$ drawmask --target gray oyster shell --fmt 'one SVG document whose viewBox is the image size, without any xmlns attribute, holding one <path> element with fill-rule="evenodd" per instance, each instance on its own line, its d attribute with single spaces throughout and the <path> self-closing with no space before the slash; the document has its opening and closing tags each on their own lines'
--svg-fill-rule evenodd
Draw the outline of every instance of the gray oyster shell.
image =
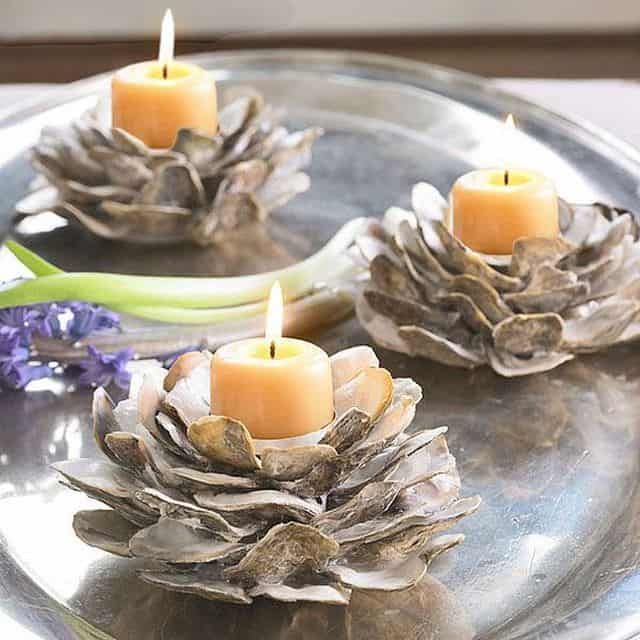
<svg viewBox="0 0 640 640">
<path fill-rule="evenodd" d="M 278 123 L 283 113 L 266 104 L 262 96 L 251 88 L 229 91 L 229 101 L 219 113 L 219 132 L 213 137 L 191 129 L 180 129 L 171 150 L 153 150 L 123 130 L 102 128 L 95 113 L 90 112 L 68 127 L 43 129 L 40 140 L 33 149 L 33 165 L 46 181 L 16 205 L 17 216 L 23 216 L 52 211 L 82 225 L 92 233 L 102 237 L 129 242 L 158 244 L 184 242 L 206 245 L 221 242 L 230 233 L 248 224 L 266 220 L 270 213 L 310 187 L 310 178 L 301 170 L 310 163 L 312 143 L 323 133 L 318 127 L 292 133 Z"/>
<path fill-rule="evenodd" d="M 309 601 L 346 606 L 354 589 L 395 590 L 410 588 L 421 580 L 431 559 L 462 541 L 462 535 L 443 536 L 439 534 L 478 508 L 479 498 L 460 498 L 460 479 L 445 439 L 446 427 L 406 434 L 422 396 L 421 388 L 409 379 L 392 379 L 369 347 L 358 346 L 331 357 L 337 417 L 324 431 L 323 441 L 286 448 L 266 447 L 259 451 L 245 426 L 224 416 L 208 416 L 209 399 L 202 396 L 209 387 L 209 354 L 187 354 L 169 371 L 153 369 L 131 390 L 129 398 L 116 406 L 102 388 L 94 392 L 94 434 L 104 460 L 75 459 L 54 465 L 65 483 L 112 508 L 77 512 L 72 526 L 84 543 L 124 557 L 134 557 L 143 566 L 140 579 L 163 588 L 236 604 L 248 604 L 260 596 L 288 602 Z"/>
<path fill-rule="evenodd" d="M 424 357 L 450 366 L 471 369 L 487 364 L 503 377 L 522 376 L 549 370 L 572 359 L 575 354 L 596 351 L 640 337 L 640 288 L 636 285 L 640 274 L 640 225 L 630 212 L 601 204 L 573 205 L 561 201 L 561 237 L 556 239 L 526 238 L 515 241 L 512 255 L 499 260 L 473 252 L 458 241 L 445 225 L 446 203 L 432 186 L 422 183 L 414 186 L 411 212 L 392 207 L 380 222 L 372 220 L 367 233 L 356 241 L 362 258 L 369 264 L 371 278 L 357 300 L 358 319 L 379 345 L 411 356 Z"/>
</svg>

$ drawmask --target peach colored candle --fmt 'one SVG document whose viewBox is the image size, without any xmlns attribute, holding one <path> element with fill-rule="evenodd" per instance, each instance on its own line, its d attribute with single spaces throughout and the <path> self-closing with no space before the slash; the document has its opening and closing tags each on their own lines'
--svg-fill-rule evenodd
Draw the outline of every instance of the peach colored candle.
<svg viewBox="0 0 640 640">
<path fill-rule="evenodd" d="M 129 65 L 115 73 L 112 80 L 112 126 L 126 130 L 152 148 L 168 148 L 172 145 L 180 128 L 195 128 L 211 135 L 215 134 L 218 126 L 216 85 L 212 77 L 196 65 L 178 62 L 173 59 L 173 44 L 174 40 L 173 21 L 170 10 L 163 20 L 159 60 Z"/>
<path fill-rule="evenodd" d="M 559 235 L 558 204 L 555 188 L 552 182 L 542 174 L 528 170 L 512 168 L 508 160 L 502 168 L 473 171 L 459 178 L 454 185 L 450 195 L 450 206 L 446 222 L 458 239 L 472 250 L 487 254 L 511 254 L 514 240 L 534 237 L 553 238 Z M 511 147 L 515 140 L 516 129 L 513 116 L 509 113 L 502 131 L 503 140 L 499 145 L 508 156 L 512 155 Z"/>
<path fill-rule="evenodd" d="M 328 355 L 320 348 L 306 341 L 281 337 L 282 315 L 282 296 L 278 283 L 273 288 L 269 303 L 266 337 L 239 341 L 221 347 L 213 356 L 211 366 L 211 405 L 213 414 L 231 417 L 242 422 L 256 439 L 277 439 L 299 436 L 319 430 L 332 421 L 334 413 L 332 376 Z"/>
<path fill-rule="evenodd" d="M 473 250 L 488 254 L 510 254 L 515 240 L 525 237 L 557 237 L 559 233 L 558 204 L 555 188 L 552 182 L 540 173 L 518 169 L 489 169 L 470 172 L 457 180 L 450 194 L 450 212 L 454 234 L 460 241 Z"/>
</svg>

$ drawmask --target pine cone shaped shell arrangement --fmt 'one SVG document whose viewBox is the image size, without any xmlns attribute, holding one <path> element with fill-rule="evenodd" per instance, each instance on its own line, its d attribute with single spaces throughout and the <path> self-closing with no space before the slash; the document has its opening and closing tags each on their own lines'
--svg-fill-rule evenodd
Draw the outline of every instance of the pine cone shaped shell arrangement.
<svg viewBox="0 0 640 640">
<path fill-rule="evenodd" d="M 95 438 L 105 459 L 79 459 L 55 464 L 66 485 L 108 505 L 111 510 L 81 511 L 74 516 L 74 531 L 86 543 L 122 556 L 142 558 L 150 565 L 139 574 L 143 580 L 167 589 L 196 594 L 205 598 L 247 604 L 260 595 L 284 601 L 314 601 L 347 605 L 352 589 L 400 590 L 418 583 L 430 559 L 461 541 L 463 536 L 440 534 L 479 506 L 479 498 L 459 498 L 460 480 L 445 438 L 446 426 L 407 435 L 422 389 L 410 379 L 392 379 L 369 347 L 355 347 L 332 356 L 337 417 L 317 443 L 294 446 L 260 448 L 242 424 L 227 417 L 209 415 L 209 360 L 206 354 L 194 353 L 183 356 L 169 372 L 158 367 L 146 375 L 141 385 L 133 384 L 131 397 L 115 406 L 102 388 L 95 392 L 93 411 Z"/>
<path fill-rule="evenodd" d="M 451 366 L 472 368 L 487 364 L 503 376 L 525 375 L 552 369 L 581 353 L 598 351 L 640 337 L 640 251 L 638 223 L 630 212 L 601 204 L 573 205 L 561 201 L 561 236 L 556 239 L 520 239 L 514 243 L 513 254 L 505 259 L 478 254 L 465 247 L 451 233 L 445 224 L 448 205 L 433 186 L 422 183 L 413 188 L 413 212 L 390 208 L 382 222 L 372 221 L 368 232 L 357 243 L 370 269 L 371 278 L 357 305 L 359 319 L 379 345 L 414 356 L 422 356 Z"/>
<path fill-rule="evenodd" d="M 31 215 L 50 210 L 78 222 L 98 236 L 136 243 L 159 244 L 186 241 L 204 245 L 221 241 L 228 232 L 250 223 L 264 221 L 270 212 L 309 188 L 311 179 L 301 169 L 310 163 L 312 144 L 323 131 L 317 127 L 291 133 L 279 123 L 283 112 L 265 103 L 263 96 L 246 87 L 227 93 L 228 104 L 219 113 L 219 134 L 210 136 L 191 129 L 181 129 L 171 150 L 154 150 L 121 129 L 106 129 L 99 124 L 96 113 L 91 112 L 68 127 L 44 129 L 33 151 L 33 166 L 46 180 L 46 186 L 32 192 L 15 207 L 18 216 Z"/>
</svg>

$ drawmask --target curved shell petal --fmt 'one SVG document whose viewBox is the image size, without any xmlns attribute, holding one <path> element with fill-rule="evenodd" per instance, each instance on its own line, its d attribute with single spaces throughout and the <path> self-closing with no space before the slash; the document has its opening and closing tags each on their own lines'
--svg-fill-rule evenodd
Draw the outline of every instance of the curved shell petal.
<svg viewBox="0 0 640 640">
<path fill-rule="evenodd" d="M 390 441 L 403 432 L 412 422 L 415 416 L 417 401 L 409 395 L 402 394 L 398 394 L 391 404 L 375 425 L 365 440 L 365 444 L 380 441 L 386 442 Z"/>
<path fill-rule="evenodd" d="M 142 474 L 145 470 L 148 463 L 147 455 L 141 437 L 133 433 L 120 431 L 108 433 L 105 438 L 106 445 L 114 455 L 118 463 L 124 466 L 136 474 Z"/>
<path fill-rule="evenodd" d="M 408 345 L 409 353 L 415 356 L 423 356 L 450 366 L 472 369 L 485 363 L 483 355 L 439 336 L 420 327 L 410 326 L 403 326 L 398 329 L 398 335 Z"/>
<path fill-rule="evenodd" d="M 450 290 L 454 292 L 465 294 L 470 297 L 491 323 L 497 323 L 512 315 L 512 311 L 502 299 L 495 288 L 488 282 L 472 275 L 462 275 L 454 278 L 451 284 Z"/>
<path fill-rule="evenodd" d="M 402 297 L 406 299 L 417 301 L 421 300 L 421 291 L 419 285 L 396 264 L 384 254 L 379 254 L 372 261 L 369 266 L 371 279 L 376 288 L 391 296 Z"/>
<path fill-rule="evenodd" d="M 447 202 L 433 185 L 423 182 L 415 184 L 412 189 L 411 200 L 413 209 L 421 219 L 445 221 L 449 207 Z"/>
<path fill-rule="evenodd" d="M 111 131 L 112 140 L 115 147 L 120 150 L 128 154 L 143 156 L 147 156 L 149 152 L 148 148 L 142 141 L 123 129 L 117 128 L 113 128 Z M 94 130 L 94 135 L 103 135 L 101 132 Z M 96 145 L 88 145 L 92 147 Z"/>
<path fill-rule="evenodd" d="M 446 440 L 442 433 L 425 445 L 418 448 L 417 450 L 405 453 L 398 466 L 389 474 L 385 476 L 386 480 L 400 483 L 406 487 L 422 482 L 438 474 L 447 472 L 455 468 L 455 459 L 450 455 Z M 399 450 L 403 453 L 403 447 Z"/>
<path fill-rule="evenodd" d="M 296 480 L 308 474 L 315 465 L 323 461 L 332 460 L 337 457 L 337 452 L 333 447 L 323 444 L 292 447 L 285 449 L 268 447 L 262 450 L 261 456 L 262 472 L 265 476 L 278 480 Z"/>
<path fill-rule="evenodd" d="M 315 497 L 320 498 L 327 494 L 336 483 L 340 475 L 340 462 L 337 456 L 335 456 L 317 461 L 304 476 L 292 481 L 284 481 L 279 484 L 280 488 L 297 495 L 308 498 Z"/>
<path fill-rule="evenodd" d="M 411 485 L 402 489 L 399 493 L 394 507 L 400 510 L 407 511 L 421 507 L 433 511 L 446 506 L 459 497 L 461 483 L 456 467 L 445 472 L 437 474 L 425 480 Z"/>
<path fill-rule="evenodd" d="M 555 368 L 560 365 L 573 359 L 573 355 L 569 353 L 552 353 L 536 355 L 528 358 L 521 358 L 511 354 L 503 353 L 499 354 L 494 350 L 490 348 L 486 350 L 490 364 L 496 372 L 505 377 L 525 376 L 550 370 Z"/>
<path fill-rule="evenodd" d="M 538 267 L 542 265 L 555 265 L 565 256 L 574 249 L 574 245 L 563 238 L 524 238 L 514 241 L 510 270 L 512 275 L 518 277 L 524 277 L 528 276 L 534 267 Z"/>
<path fill-rule="evenodd" d="M 172 470 L 174 474 L 187 481 L 192 485 L 195 491 L 216 490 L 222 491 L 231 490 L 235 491 L 246 490 L 253 490 L 259 488 L 257 483 L 253 478 L 242 476 L 235 476 L 221 473 L 211 472 L 205 472 L 195 469 L 186 467 L 182 468 L 175 468 Z"/>
<path fill-rule="evenodd" d="M 99 147 L 92 147 L 89 151 L 90 157 L 105 171 L 109 178 L 114 184 L 135 190 L 141 188 L 151 177 L 152 173 L 142 158 L 122 153 L 107 147 Z"/>
<path fill-rule="evenodd" d="M 362 464 L 346 476 L 334 491 L 338 493 L 345 493 L 350 495 L 358 491 L 364 486 L 371 482 L 389 478 L 403 459 L 410 456 L 420 449 L 428 445 L 437 438 L 447 432 L 447 427 L 441 427 L 434 429 L 421 431 L 407 438 L 402 444 L 388 446 L 370 458 L 363 460 Z"/>
<path fill-rule="evenodd" d="M 375 353 L 371 347 L 362 345 L 345 349 L 334 354 L 329 358 L 330 362 L 334 389 L 337 389 L 354 378 L 362 371 L 367 368 L 374 367 L 379 367 L 379 361 Z"/>
<path fill-rule="evenodd" d="M 308 522 L 323 511 L 321 505 L 313 500 L 309 500 L 284 492 L 273 490 L 259 490 L 243 493 L 225 493 L 199 492 L 194 495 L 196 502 L 203 507 L 215 511 L 236 516 L 248 516 L 255 520 L 277 521 L 285 517 L 302 522 Z"/>
<path fill-rule="evenodd" d="M 64 476 L 71 485 L 85 492 L 94 489 L 102 493 L 108 494 L 116 498 L 131 498 L 137 489 L 143 486 L 137 478 L 128 471 L 114 464 L 98 460 L 80 458 L 56 463 L 52 465 L 55 470 Z"/>
<path fill-rule="evenodd" d="M 557 313 L 518 315 L 506 319 L 497 325 L 493 331 L 494 347 L 501 352 L 505 351 L 515 355 L 528 355 L 538 352 L 556 351 L 561 345 L 563 338 L 564 321 Z"/>
<path fill-rule="evenodd" d="M 438 556 L 461 543 L 465 538 L 464 534 L 446 534 L 444 535 L 436 536 L 428 542 L 423 552 L 428 564 Z"/>
<path fill-rule="evenodd" d="M 446 260 L 449 268 L 463 274 L 477 277 L 499 291 L 507 292 L 519 290 L 523 285 L 521 279 L 503 274 L 490 266 L 477 254 L 462 245 L 441 222 L 431 222 L 431 227 L 435 232 L 446 252 Z M 442 255 L 437 256 L 442 260 Z"/>
<path fill-rule="evenodd" d="M 230 524 L 225 518 L 215 511 L 199 506 L 180 497 L 176 498 L 163 491 L 147 488 L 136 492 L 135 497 L 141 502 L 156 511 L 158 515 L 173 517 L 177 519 L 196 519 L 203 526 L 229 541 L 234 541 L 251 536 L 259 529 L 259 525 L 249 525 L 245 527 L 237 527 Z"/>
<path fill-rule="evenodd" d="M 131 539 L 129 545 L 130 552 L 134 556 L 155 560 L 186 564 L 195 563 L 205 563 L 223 559 L 242 551 L 246 546 L 238 543 L 222 541 L 216 538 L 208 531 L 190 525 L 182 521 L 167 517 L 163 517 L 156 523 L 136 533 Z"/>
<path fill-rule="evenodd" d="M 616 299 L 612 299 L 604 302 L 583 316 L 578 316 L 568 319 L 565 323 L 564 339 L 568 348 L 572 351 L 579 352 L 595 351 L 601 348 L 615 343 L 630 325 L 637 320 L 640 315 L 640 303 L 635 301 Z"/>
<path fill-rule="evenodd" d="M 128 224 L 121 220 L 110 220 L 108 223 L 98 219 L 90 209 L 86 212 L 66 201 L 57 212 L 69 218 L 75 219 L 83 225 L 94 234 L 100 237 L 111 239 L 117 239 L 125 237 L 129 230 Z"/>
<path fill-rule="evenodd" d="M 192 129 L 180 129 L 174 142 L 173 151 L 183 154 L 189 162 L 199 171 L 206 172 L 208 167 L 218 159 L 222 152 L 224 142 L 222 136 L 211 136 Z"/>
<path fill-rule="evenodd" d="M 274 526 L 247 554 L 238 564 L 225 570 L 224 575 L 243 584 L 255 585 L 260 584 L 279 584 L 302 569 L 319 572 L 325 569 L 330 559 L 337 555 L 339 547 L 335 541 L 311 526 L 293 522 Z"/>
<path fill-rule="evenodd" d="M 393 381 L 389 372 L 385 369 L 372 367 L 363 370 L 354 378 L 335 391 L 334 400 L 336 415 L 341 416 L 355 408 L 369 416 L 372 421 L 376 421 L 389 405 L 391 401 L 393 392 Z"/>
<path fill-rule="evenodd" d="M 331 534 L 336 531 L 379 516 L 389 508 L 400 492 L 402 485 L 394 482 L 372 482 L 366 486 L 354 496 L 342 505 L 331 510 L 326 511 L 314 519 L 312 524 L 324 533 Z"/>
<path fill-rule="evenodd" d="M 439 303 L 447 308 L 451 308 L 455 309 L 462 320 L 472 331 L 478 334 L 486 336 L 491 335 L 493 325 L 471 297 L 463 293 L 455 292 L 448 293 L 440 297 Z"/>
<path fill-rule="evenodd" d="M 202 183 L 196 170 L 189 165 L 179 162 L 168 162 L 162 164 L 154 173 L 153 177 L 147 181 L 139 196 L 138 202 L 147 205 L 177 207 L 192 210 L 197 210 L 205 207 L 206 197 Z"/>
<path fill-rule="evenodd" d="M 419 582 L 425 574 L 427 566 L 424 560 L 418 556 L 414 556 L 399 564 L 388 567 L 380 568 L 376 566 L 360 567 L 355 568 L 337 563 L 331 565 L 330 572 L 344 584 L 355 589 L 372 589 L 386 591 L 392 591 L 410 588 Z"/>
<path fill-rule="evenodd" d="M 161 412 L 156 415 L 156 422 L 161 431 L 165 433 L 169 438 L 162 436 L 162 444 L 173 453 L 184 458 L 198 466 L 208 466 L 208 461 L 206 457 L 201 455 L 188 439 L 184 427 L 176 423 L 171 417 Z"/>
<path fill-rule="evenodd" d="M 318 584 L 306 585 L 299 587 L 295 587 L 282 584 L 260 584 L 252 588 L 249 593 L 253 597 L 264 596 L 276 600 L 284 602 L 292 602 L 307 601 L 335 605 L 347 605 L 352 591 L 337 583 L 331 584 Z"/>
<path fill-rule="evenodd" d="M 187 431 L 189 440 L 201 454 L 208 458 L 211 462 L 230 466 L 240 470 L 249 471 L 260 468 L 260 462 L 257 458 L 253 441 L 246 427 L 241 423 L 233 419 L 220 416 L 211 416 L 207 415 L 190 424 Z"/>
<path fill-rule="evenodd" d="M 160 586 L 168 590 L 195 595 L 206 599 L 237 604 L 250 604 L 252 599 L 241 586 L 232 584 L 221 578 L 219 570 L 211 565 L 201 565 L 190 571 L 144 571 L 139 574 L 141 579 L 150 584 Z"/>
<path fill-rule="evenodd" d="M 76 535 L 84 542 L 89 545 L 119 556 L 130 557 L 129 540 L 140 529 L 121 516 L 115 511 L 111 509 L 103 510 L 80 511 L 75 514 L 73 520 L 73 528 Z"/>
<path fill-rule="evenodd" d="M 220 110 L 218 117 L 220 134 L 226 139 L 235 133 L 244 125 L 247 120 L 254 112 L 255 107 L 252 96 L 243 96 L 235 100 Z"/>
<path fill-rule="evenodd" d="M 189 376 L 195 368 L 207 364 L 209 360 L 203 352 L 199 351 L 193 351 L 182 354 L 178 357 L 171 366 L 164 380 L 163 387 L 166 392 L 172 391 L 178 381 Z"/>
<path fill-rule="evenodd" d="M 356 443 L 360 442 L 365 439 L 372 426 L 372 422 L 370 416 L 360 409 L 352 408 L 335 420 L 328 428 L 326 433 L 320 441 L 320 444 L 331 446 L 338 452 L 342 452 Z"/>
<path fill-rule="evenodd" d="M 114 462 L 119 462 L 112 449 L 106 445 L 105 438 L 110 433 L 122 430 L 114 413 L 115 406 L 111 398 L 103 387 L 99 387 L 94 391 L 92 405 L 93 427 L 94 437 L 98 447 L 104 454 Z"/>
<path fill-rule="evenodd" d="M 16 203 L 15 207 L 15 211 L 18 216 L 30 216 L 56 209 L 61 203 L 58 188 L 49 185 L 44 187 L 38 188 L 31 191 L 23 198 Z"/>
<path fill-rule="evenodd" d="M 170 391 L 164 396 L 163 406 L 168 407 L 183 423 L 187 427 L 198 419 L 209 415 L 210 405 L 210 369 L 208 361 L 195 367 L 184 377 L 177 380 Z"/>
<path fill-rule="evenodd" d="M 371 308 L 376 312 L 389 317 L 397 324 L 411 324 L 421 326 L 447 329 L 453 326 L 459 317 L 456 313 L 448 312 L 437 307 L 423 305 L 416 302 L 391 295 L 376 290 L 368 289 L 363 294 Z"/>
<path fill-rule="evenodd" d="M 263 210 L 269 212 L 284 205 L 297 195 L 305 192 L 311 187 L 311 178 L 305 173 L 299 172 L 284 176 L 276 175 L 265 180 L 265 182 L 256 189 L 255 194 L 256 198 Z"/>
<path fill-rule="evenodd" d="M 417 511 L 384 517 L 384 523 L 370 521 L 336 533 L 335 537 L 341 546 L 341 553 L 355 561 L 391 561 L 412 555 L 421 543 L 423 548 L 428 547 L 429 538 L 435 533 L 451 527 L 463 517 L 472 513 L 479 507 L 481 500 L 478 496 L 471 498 L 464 498 L 453 503 L 444 509 L 431 513 L 424 513 Z"/>
</svg>

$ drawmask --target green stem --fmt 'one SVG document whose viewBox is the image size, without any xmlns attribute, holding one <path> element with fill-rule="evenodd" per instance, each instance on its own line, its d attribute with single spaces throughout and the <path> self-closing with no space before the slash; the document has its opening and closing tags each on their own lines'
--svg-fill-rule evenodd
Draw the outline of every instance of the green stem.
<svg viewBox="0 0 640 640">
<path fill-rule="evenodd" d="M 160 306 L 121 306 L 117 305 L 110 307 L 115 311 L 150 320 L 175 324 L 201 324 L 214 325 L 222 322 L 247 318 L 263 313 L 266 309 L 266 302 L 210 309 L 194 309 Z"/>
<path fill-rule="evenodd" d="M 8 240 L 5 245 L 10 252 L 25 266 L 36 276 L 44 276 L 63 273 L 65 272 L 42 258 L 22 245 L 12 240 Z"/>
<path fill-rule="evenodd" d="M 57 273 L 19 282 L 0 291 L 0 308 L 46 302 L 79 300 L 99 304 L 124 311 L 134 307 L 173 307 L 211 310 L 220 307 L 233 307 L 265 300 L 273 283 L 279 279 L 287 299 L 300 297 L 309 291 L 316 280 L 325 279 L 327 275 L 335 271 L 337 265 L 345 261 L 344 253 L 364 227 L 367 220 L 357 219 L 349 222 L 318 252 L 304 261 L 280 270 L 248 276 L 219 278 L 167 277 L 140 276 L 97 273 Z M 32 254 L 28 259 L 33 265 Z M 38 266 L 49 263 L 42 261 Z"/>
</svg>

